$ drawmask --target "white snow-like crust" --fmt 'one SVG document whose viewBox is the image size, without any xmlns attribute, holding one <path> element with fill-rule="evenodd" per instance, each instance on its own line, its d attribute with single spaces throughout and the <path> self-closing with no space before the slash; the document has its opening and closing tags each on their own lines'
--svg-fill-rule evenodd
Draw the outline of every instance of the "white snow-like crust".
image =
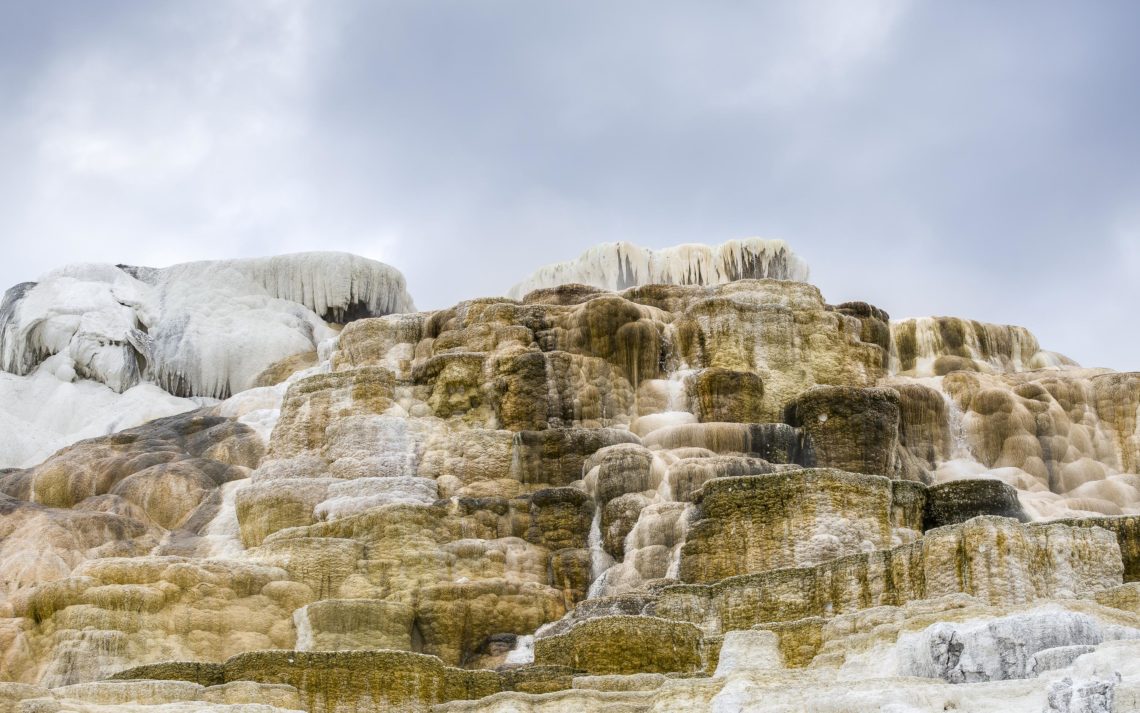
<svg viewBox="0 0 1140 713">
<path fill-rule="evenodd" d="M 688 244 L 657 250 L 640 247 L 627 242 L 604 243 L 590 248 L 575 260 L 544 266 L 509 291 L 508 296 L 518 299 L 535 290 L 577 283 L 615 291 L 646 284 L 713 285 L 753 278 L 768 278 L 806 282 L 810 278 L 807 264 L 782 240 L 748 238 L 728 241 L 716 247 L 700 244 Z"/>
<path fill-rule="evenodd" d="M 1049 605 L 1021 613 L 962 622 L 938 622 L 919 631 L 906 631 L 895 641 L 857 644 L 846 650 L 847 663 L 822 677 L 777 686 L 765 673 L 783 667 L 771 632 L 751 630 L 726 632 L 717 677 L 728 678 L 725 686 L 712 699 L 708 709 L 714 713 L 782 713 L 789 711 L 912 713 L 951 710 L 979 713 L 1105 713 L 1137 709 L 1123 702 L 1130 700 L 1140 673 L 1136 629 L 1102 623 L 1094 617 Z"/>
<path fill-rule="evenodd" d="M 407 292 L 404 277 L 397 269 L 379 262 L 347 253 L 323 252 L 304 253 L 229 261 L 225 263 L 261 286 L 271 296 L 304 305 L 327 321 L 341 323 L 354 316 L 375 316 L 416 311 L 412 298 Z"/>
<path fill-rule="evenodd" d="M 34 466 L 59 449 L 78 441 L 141 425 L 149 421 L 187 411 L 212 403 L 213 399 L 176 397 L 151 384 L 140 383 L 120 393 L 101 383 L 88 379 L 62 380 L 58 374 L 72 371 L 65 354 L 48 358 L 32 375 L 22 376 L 0 372 L 0 468 Z"/>
<path fill-rule="evenodd" d="M 337 333 L 325 322 L 415 310 L 401 273 L 387 265 L 349 254 L 315 252 L 264 258 L 186 263 L 162 269 L 79 263 L 54 270 L 35 283 L 25 283 L 8 290 L 0 307 L 0 368 L 7 374 L 0 374 L 0 467 L 25 467 L 37 463 L 53 451 L 81 439 L 101 435 L 201 406 L 250 388 L 263 370 L 283 358 L 314 350 Z"/>
</svg>

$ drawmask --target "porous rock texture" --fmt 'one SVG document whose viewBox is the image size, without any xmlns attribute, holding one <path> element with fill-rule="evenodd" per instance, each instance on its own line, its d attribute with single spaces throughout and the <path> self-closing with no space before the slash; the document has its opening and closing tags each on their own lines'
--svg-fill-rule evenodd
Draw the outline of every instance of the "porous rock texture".
<svg viewBox="0 0 1140 713">
<path fill-rule="evenodd" d="M 477 298 L 434 312 L 414 312 L 398 272 L 351 256 L 309 255 L 167 268 L 75 266 L 10 290 L 0 311 L 1 387 L 22 396 L 0 419 L 9 467 L 0 471 L 0 711 L 257 711 L 864 711 L 1140 711 L 1140 375 L 1082 368 L 1040 346 L 1025 329 L 941 317 L 897 321 L 868 303 L 827 304 L 807 279 L 807 266 L 778 240 L 649 251 L 625 244 L 598 247 L 572 263 L 543 268 L 505 297 Z M 75 427 L 90 406 L 97 431 Z"/>
</svg>

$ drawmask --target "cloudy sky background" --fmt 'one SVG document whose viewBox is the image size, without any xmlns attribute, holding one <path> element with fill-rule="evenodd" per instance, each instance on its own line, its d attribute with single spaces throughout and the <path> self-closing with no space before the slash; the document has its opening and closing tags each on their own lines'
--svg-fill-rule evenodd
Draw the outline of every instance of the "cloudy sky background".
<svg viewBox="0 0 1140 713">
<path fill-rule="evenodd" d="M 948 314 L 1026 325 L 1049 347 L 1091 365 L 1140 370 L 1140 41 L 1140 3 L 862 1 L 764 3 L 570 2 L 386 2 L 334 0 L 0 1 L 0 284 L 29 280 L 67 261 L 154 264 L 322 249 L 352 251 L 400 267 L 420 308 L 436 308 L 476 295 L 499 294 L 541 264 L 570 258 L 597 241 L 627 240 L 654 247 L 755 235 L 784 238 L 812 265 L 813 279 L 830 301 L 867 299 L 897 317 Z"/>
</svg>

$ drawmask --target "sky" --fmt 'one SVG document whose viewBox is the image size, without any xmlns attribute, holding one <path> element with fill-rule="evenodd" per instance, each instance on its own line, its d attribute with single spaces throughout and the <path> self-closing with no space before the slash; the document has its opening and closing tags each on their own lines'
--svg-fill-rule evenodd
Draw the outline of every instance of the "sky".
<svg viewBox="0 0 1140 713">
<path fill-rule="evenodd" d="M 315 250 L 343 250 L 399 267 L 420 309 L 440 308 L 467 297 L 501 294 L 542 264 L 573 258 L 594 243 L 624 240 L 651 247 L 755 236 L 785 239 L 812 267 L 812 278 L 830 302 L 864 299 L 896 316 L 951 315 L 1029 327 L 1044 345 L 1088 365 L 1140 371 L 1140 44 L 1140 2 L 846 0 L 743 3 L 323 0 L 0 0 L 0 285 L 14 285 L 66 263 L 92 261 L 148 265 Z"/>
</svg>

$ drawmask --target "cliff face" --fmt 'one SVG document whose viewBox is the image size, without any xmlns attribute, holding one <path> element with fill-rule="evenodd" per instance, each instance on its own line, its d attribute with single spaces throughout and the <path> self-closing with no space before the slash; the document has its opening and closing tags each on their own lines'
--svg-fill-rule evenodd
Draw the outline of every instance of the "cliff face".
<svg viewBox="0 0 1140 713">
<path fill-rule="evenodd" d="M 947 318 L 896 321 L 864 302 L 830 306 L 806 279 L 806 267 L 784 245 L 744 241 L 715 249 L 688 247 L 654 254 L 627 246 L 599 247 L 574 265 L 541 269 L 517 298 L 477 298 L 437 312 L 413 313 L 398 274 L 354 262 L 259 262 L 227 267 L 257 298 L 213 299 L 209 322 L 162 317 L 193 310 L 177 300 L 205 267 L 161 277 L 99 267 L 90 310 L 71 292 L 64 310 L 40 287 L 11 291 L 0 316 L 10 389 L 73 370 L 70 386 L 153 390 L 145 404 L 180 401 L 174 414 L 77 442 L 23 468 L 0 471 L 0 682 L 0 710 L 306 710 L 310 711 L 833 710 L 1110 711 L 1140 704 L 1140 374 L 1083 369 L 1041 347 L 1025 329 Z M 123 339 L 100 341 L 93 361 L 82 356 L 105 293 L 123 295 L 134 280 L 167 296 L 141 299 Z M 251 307 L 295 314 L 296 344 L 272 330 L 211 332 Z M 128 335 L 142 326 L 198 345 L 190 379 L 161 378 L 181 354 Z"/>
</svg>

